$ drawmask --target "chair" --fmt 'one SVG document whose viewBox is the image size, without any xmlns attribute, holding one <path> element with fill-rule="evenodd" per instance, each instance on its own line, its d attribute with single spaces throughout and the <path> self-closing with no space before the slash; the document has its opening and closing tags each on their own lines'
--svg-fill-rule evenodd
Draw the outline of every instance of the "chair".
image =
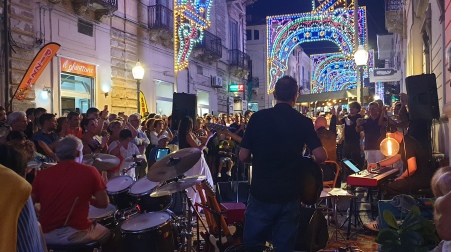
<svg viewBox="0 0 451 252">
<path fill-rule="evenodd" d="M 47 248 L 49 252 L 85 252 L 100 251 L 100 243 L 96 241 L 92 241 L 92 242 L 84 244 L 68 244 L 64 245 L 58 244 L 47 244 Z"/>
<path fill-rule="evenodd" d="M 340 171 L 340 167 L 337 162 L 329 160 L 328 160 L 319 166 L 322 168 L 323 172 L 323 187 L 331 188 L 335 188 L 336 186 L 336 182 L 337 182 Z M 334 180 L 330 180 L 328 179 L 333 179 Z"/>
</svg>

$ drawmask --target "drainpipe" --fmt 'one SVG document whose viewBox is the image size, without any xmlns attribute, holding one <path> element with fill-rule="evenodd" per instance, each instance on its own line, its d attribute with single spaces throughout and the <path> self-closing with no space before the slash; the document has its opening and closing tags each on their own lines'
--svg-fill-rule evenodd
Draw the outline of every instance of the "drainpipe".
<svg viewBox="0 0 451 252">
<path fill-rule="evenodd" d="M 10 78 L 9 71 L 10 49 L 9 36 L 8 32 L 9 28 L 8 19 L 9 18 L 8 13 L 8 0 L 4 0 L 3 3 L 3 25 L 4 31 L 3 29 L 4 34 L 3 35 L 5 42 L 4 47 L 5 51 L 4 64 L 4 79 L 5 83 L 4 98 L 5 107 L 8 111 L 12 111 L 12 100 L 10 105 L 10 102 L 9 104 Z"/>
</svg>

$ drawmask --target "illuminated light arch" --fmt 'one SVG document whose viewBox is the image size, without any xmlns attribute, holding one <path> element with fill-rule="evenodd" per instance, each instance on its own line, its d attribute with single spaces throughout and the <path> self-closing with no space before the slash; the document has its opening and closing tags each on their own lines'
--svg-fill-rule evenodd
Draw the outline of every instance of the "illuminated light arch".
<svg viewBox="0 0 451 252">
<path fill-rule="evenodd" d="M 357 73 L 354 59 L 349 57 L 344 57 L 344 55 L 339 53 L 330 53 L 328 54 L 319 54 L 310 56 L 311 68 L 315 70 L 311 72 L 311 93 L 318 93 L 343 90 L 345 89 L 356 88 L 357 79 L 356 78 Z M 365 69 L 364 78 L 368 78 L 370 72 L 372 72 L 374 68 L 374 50 L 369 50 L 369 54 L 368 65 Z M 344 82 L 340 80 L 347 80 Z"/>
<path fill-rule="evenodd" d="M 204 31 L 211 25 L 210 20 L 210 9 L 212 4 L 212 0 L 174 0 L 174 71 L 175 73 L 188 67 L 188 60 L 196 43 L 202 42 Z"/>
<path fill-rule="evenodd" d="M 337 45 L 341 52 L 346 57 L 352 57 L 355 48 L 354 39 L 355 35 L 353 9 L 340 8 L 332 11 L 318 12 L 313 12 L 297 14 L 274 16 L 267 18 L 267 79 L 268 93 L 273 92 L 276 81 L 281 77 L 288 68 L 288 58 L 292 50 L 297 46 L 306 42 L 329 41 Z M 366 24 L 366 11 L 365 7 L 359 7 L 359 43 L 365 45 L 367 41 Z"/>
</svg>

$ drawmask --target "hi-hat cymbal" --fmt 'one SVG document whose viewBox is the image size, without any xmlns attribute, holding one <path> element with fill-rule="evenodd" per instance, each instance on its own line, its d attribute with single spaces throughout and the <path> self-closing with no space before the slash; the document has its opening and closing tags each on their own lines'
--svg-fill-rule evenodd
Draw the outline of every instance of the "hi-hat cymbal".
<svg viewBox="0 0 451 252">
<path fill-rule="evenodd" d="M 146 177 L 151 181 L 158 182 L 162 182 L 174 178 L 183 174 L 194 166 L 198 162 L 200 158 L 202 153 L 200 149 L 194 148 L 186 148 L 177 151 L 166 156 L 155 163 L 150 167 Z"/>
<path fill-rule="evenodd" d="M 151 197 L 159 197 L 172 194 L 186 189 L 201 183 L 202 181 L 206 179 L 206 176 L 202 175 L 195 175 L 197 176 L 192 176 L 183 178 L 177 181 L 172 182 L 167 184 L 160 187 L 150 194 Z"/>
<path fill-rule="evenodd" d="M 83 163 L 86 164 L 94 166 L 99 171 L 107 171 L 114 168 L 115 167 L 120 164 L 120 159 L 115 156 L 107 154 L 97 153 L 99 154 L 88 154 L 83 156 Z"/>
<path fill-rule="evenodd" d="M 139 162 L 144 161 L 146 160 L 145 155 L 136 155 L 136 157 L 129 157 L 124 159 L 123 161 L 126 162 Z"/>
</svg>

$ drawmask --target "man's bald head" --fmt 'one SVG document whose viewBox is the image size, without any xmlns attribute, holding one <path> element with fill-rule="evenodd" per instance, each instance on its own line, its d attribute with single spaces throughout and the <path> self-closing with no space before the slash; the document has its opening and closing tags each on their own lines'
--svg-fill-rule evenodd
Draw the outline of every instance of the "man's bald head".
<svg viewBox="0 0 451 252">
<path fill-rule="evenodd" d="M 315 127 L 314 125 L 315 130 L 319 129 L 319 128 L 323 127 L 327 128 L 327 121 L 325 117 L 321 116 L 320 116 L 316 118 L 315 123 Z"/>
</svg>

